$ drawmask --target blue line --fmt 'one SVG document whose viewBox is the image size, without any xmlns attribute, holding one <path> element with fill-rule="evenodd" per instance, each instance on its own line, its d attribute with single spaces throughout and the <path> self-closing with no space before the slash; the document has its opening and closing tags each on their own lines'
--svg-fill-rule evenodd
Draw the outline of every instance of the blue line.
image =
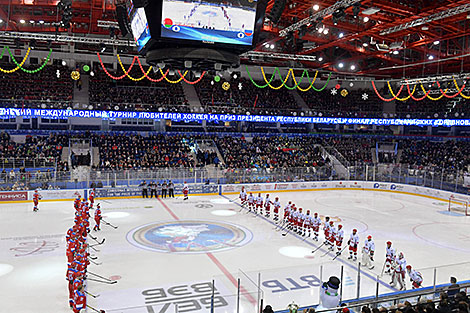
<svg viewBox="0 0 470 313">
<path fill-rule="evenodd" d="M 289 233 L 298 239 L 302 240 L 302 242 L 306 243 L 315 248 L 319 247 L 318 246 L 308 241 L 304 240 L 306 238 L 303 238 L 296 234 L 292 232 Z M 357 267 L 351 264 L 350 263 L 339 258 L 335 259 L 338 260 L 342 263 L 348 266 L 354 270 L 357 271 Z M 398 291 L 398 289 L 393 288 L 387 283 L 379 279 L 379 283 L 384 286 L 394 291 Z M 376 279 L 370 274 L 364 271 L 361 271 L 365 276 L 376 282 Z M 271 224 L 275 226 L 279 226 L 278 225 L 261 215 L 257 215 L 260 217 Z M 236 204 L 246 210 L 248 210 L 236 202 L 234 202 L 234 203 Z M 229 198 L 223 195 L 220 196 L 223 197 L 227 199 L 229 199 Z M 326 251 L 325 249 L 321 248 L 320 250 L 322 251 Z"/>
</svg>

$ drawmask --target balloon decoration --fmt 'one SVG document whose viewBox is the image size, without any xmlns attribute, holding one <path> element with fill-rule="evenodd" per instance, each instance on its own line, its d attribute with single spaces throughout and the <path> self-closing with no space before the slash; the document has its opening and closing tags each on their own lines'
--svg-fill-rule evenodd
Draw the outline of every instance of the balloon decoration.
<svg viewBox="0 0 470 313">
<path fill-rule="evenodd" d="M 6 70 L 0 67 L 0 71 L 8 74 L 13 73 L 20 69 L 24 72 L 29 74 L 33 74 L 38 72 L 40 71 L 46 66 L 50 59 L 52 53 L 52 49 L 50 49 L 48 54 L 42 65 L 38 68 L 34 70 L 30 70 L 23 68 L 23 66 L 27 59 L 31 51 L 31 47 L 30 49 L 29 47 L 23 59 L 20 63 L 18 63 L 10 49 L 9 46 L 4 46 L 0 55 L 0 59 L 2 58 L 6 50 L 9 54 L 13 62 L 16 66 L 16 68 L 10 70 Z"/>
<path fill-rule="evenodd" d="M 185 76 L 187 75 L 189 71 L 182 73 L 178 70 L 177 72 L 180 76 L 180 78 L 174 81 L 168 79 L 169 70 L 167 69 L 164 74 L 161 68 L 159 70 L 162 76 L 158 79 L 151 78 L 149 75 L 153 67 L 151 65 L 146 72 L 144 69 L 138 56 L 134 56 L 134 57 L 128 69 L 126 70 L 123 64 L 119 55 L 116 55 L 121 68 L 123 70 L 124 74 L 120 76 L 115 76 L 111 75 L 105 67 L 99 53 L 97 55 L 104 72 L 108 75 L 107 76 L 114 80 L 120 80 L 126 77 L 134 81 L 140 81 L 146 78 L 153 82 L 159 82 L 165 79 L 168 82 L 174 84 L 181 82 L 182 80 L 189 84 L 195 84 L 201 81 L 205 75 L 207 71 L 203 71 L 198 79 L 194 81 L 187 80 Z M 136 60 L 137 61 L 139 68 L 142 72 L 143 76 L 136 78 L 129 75 L 130 72 L 135 64 Z"/>
<path fill-rule="evenodd" d="M 230 86 L 230 83 L 226 82 L 225 81 L 222 85 L 222 87 L 225 91 L 229 90 Z"/>
<path fill-rule="evenodd" d="M 344 89 L 341 91 L 341 95 L 344 97 L 345 97 L 349 94 L 348 93 L 347 89 Z"/>
<path fill-rule="evenodd" d="M 331 73 L 330 72 L 327 80 L 325 84 L 322 88 L 318 89 L 314 86 L 313 86 L 316 80 L 319 71 L 316 71 L 313 81 L 310 81 L 310 77 L 308 72 L 309 71 L 305 69 L 302 74 L 299 81 L 297 82 L 293 69 L 289 69 L 285 78 L 282 77 L 280 70 L 277 66 L 269 79 L 267 79 L 265 72 L 263 67 L 260 67 L 263 78 L 266 83 L 265 85 L 261 85 L 255 82 L 252 77 L 246 65 L 246 69 L 248 76 L 253 84 L 258 88 L 265 88 L 269 86 L 271 89 L 278 90 L 284 87 L 289 90 L 293 90 L 297 89 L 304 92 L 308 91 L 312 89 L 318 92 L 323 91 L 327 86 L 329 82 L 331 77 Z M 277 73 L 282 82 L 280 86 L 276 86 L 270 85 L 276 76 Z M 309 87 L 305 88 L 299 87 L 305 77 L 309 83 Z M 292 76 L 292 79 L 295 85 L 291 87 L 287 85 L 287 80 L 288 82 L 290 76 Z"/>
<path fill-rule="evenodd" d="M 390 82 L 387 82 L 388 89 L 393 98 L 385 98 L 381 96 L 376 87 L 374 81 L 371 82 L 374 90 L 379 98 L 384 101 L 389 102 L 395 100 L 402 101 L 406 101 L 410 99 L 410 98 L 416 101 L 421 101 L 427 98 L 433 101 L 437 101 L 445 97 L 450 99 L 455 97 L 460 96 L 465 99 L 470 99 L 470 96 L 467 96 L 462 93 L 466 86 L 466 81 L 460 88 L 455 78 L 454 77 L 453 82 L 457 91 L 455 94 L 451 95 L 447 94 L 449 88 L 442 90 L 440 82 L 436 81 L 431 85 L 429 90 L 426 90 L 422 82 L 418 84 L 424 95 L 418 98 L 414 96 L 417 89 L 418 85 L 414 85 L 412 91 L 408 82 L 406 79 L 406 89 L 409 95 L 401 98 L 399 96 L 404 89 L 405 85 L 402 85 L 396 94 L 395 93 L 392 88 Z M 432 88 L 435 84 L 438 87 L 441 95 L 434 97 L 430 95 Z"/>
</svg>

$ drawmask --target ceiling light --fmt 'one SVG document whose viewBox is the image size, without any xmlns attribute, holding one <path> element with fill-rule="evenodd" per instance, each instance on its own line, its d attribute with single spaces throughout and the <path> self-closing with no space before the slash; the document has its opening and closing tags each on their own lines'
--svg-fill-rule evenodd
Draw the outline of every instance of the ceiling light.
<svg viewBox="0 0 470 313">
<path fill-rule="evenodd" d="M 399 51 L 398 50 L 394 50 L 393 53 L 394 55 L 398 55 L 399 53 Z"/>
<path fill-rule="evenodd" d="M 269 48 L 270 44 L 267 42 L 263 45 L 267 48 Z"/>
<path fill-rule="evenodd" d="M 313 10 L 318 11 L 320 7 L 318 6 L 320 5 L 316 4 L 314 5 L 313 6 Z"/>
<path fill-rule="evenodd" d="M 274 49 L 275 47 L 274 43 L 273 45 L 272 43 L 270 46 L 270 49 Z"/>
<path fill-rule="evenodd" d="M 23 23 L 24 25 L 25 21 L 24 19 L 20 19 L 19 21 L 22 25 Z"/>
<path fill-rule="evenodd" d="M 356 70 L 356 66 L 355 65 L 351 65 L 350 68 L 352 71 Z"/>
<path fill-rule="evenodd" d="M 435 40 L 437 41 L 434 41 L 434 45 L 439 45 L 440 41 L 439 40 Z"/>
<path fill-rule="evenodd" d="M 428 59 L 431 60 L 435 59 L 434 58 L 434 56 L 433 55 L 429 55 Z"/>
<path fill-rule="evenodd" d="M 323 26 L 320 26 L 318 30 L 318 33 L 322 33 L 324 29 Z"/>
<path fill-rule="evenodd" d="M 66 66 L 67 64 L 65 60 L 63 60 L 62 63 L 63 66 Z"/>
<path fill-rule="evenodd" d="M 343 68 L 344 66 L 344 64 L 343 63 L 339 63 L 338 66 L 339 68 Z"/>
<path fill-rule="evenodd" d="M 320 62 L 324 61 L 323 60 L 323 57 L 319 57 L 318 60 Z"/>
<path fill-rule="evenodd" d="M 367 41 L 366 43 L 365 41 L 362 45 L 365 47 L 369 46 L 368 45 Z"/>
<path fill-rule="evenodd" d="M 39 21 L 40 24 L 44 24 L 44 21 L 42 20 Z"/>
<path fill-rule="evenodd" d="M 3 21 L 4 20 L 0 19 L 0 23 L 3 23 Z"/>
<path fill-rule="evenodd" d="M 344 33 L 339 33 L 338 37 L 341 38 L 345 37 L 344 36 Z"/>
<path fill-rule="evenodd" d="M 329 33 L 329 29 L 326 28 L 323 30 L 323 34 L 327 35 Z"/>
<path fill-rule="evenodd" d="M 30 23 L 33 24 L 36 22 L 34 20 L 30 20 Z"/>
<path fill-rule="evenodd" d="M 365 16 L 363 19 L 364 22 L 366 23 L 370 20 L 368 16 Z"/>
</svg>

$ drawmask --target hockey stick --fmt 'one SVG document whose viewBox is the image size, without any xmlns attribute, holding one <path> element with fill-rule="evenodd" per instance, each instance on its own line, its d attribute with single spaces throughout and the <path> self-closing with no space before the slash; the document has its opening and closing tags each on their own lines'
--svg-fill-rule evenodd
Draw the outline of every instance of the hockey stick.
<svg viewBox="0 0 470 313">
<path fill-rule="evenodd" d="M 101 251 L 97 249 L 92 245 L 90 245 L 88 246 L 94 250 L 94 251 L 99 252 Z"/>
<path fill-rule="evenodd" d="M 89 258 L 93 260 L 95 260 L 99 258 L 95 256 L 91 256 L 90 254 Z"/>
<path fill-rule="evenodd" d="M 103 219 L 102 220 L 106 225 L 110 226 L 115 229 L 119 228 L 117 227 L 119 226 L 115 226 L 108 222 Z"/>
<path fill-rule="evenodd" d="M 331 252 L 334 252 L 328 248 L 327 247 L 327 251 L 322 255 L 320 256 L 323 257 L 324 257 Z"/>
<path fill-rule="evenodd" d="M 383 276 L 385 267 L 387 260 L 385 260 L 385 261 L 382 268 L 381 273 L 379 277 L 382 278 Z"/>
<path fill-rule="evenodd" d="M 104 243 L 104 239 L 101 243 L 99 242 L 96 243 L 92 245 L 89 245 L 89 247 L 92 247 L 103 244 Z"/>
<path fill-rule="evenodd" d="M 285 236 L 290 232 L 290 229 L 287 229 L 288 230 L 284 233 L 280 235 Z"/>
<path fill-rule="evenodd" d="M 238 199 L 240 198 L 238 197 L 236 197 L 232 199 L 229 199 L 229 202 L 233 202 L 237 200 Z"/>
<path fill-rule="evenodd" d="M 321 245 L 314 250 L 312 250 L 312 253 L 314 253 L 320 249 L 324 244 L 325 246 L 325 242 L 324 241 Z"/>
<path fill-rule="evenodd" d="M 332 260 L 334 261 L 340 254 L 341 256 L 341 254 L 348 246 L 347 244 L 340 252 L 340 253 L 335 256 Z"/>
<path fill-rule="evenodd" d="M 101 283 L 110 284 L 114 284 L 118 282 L 116 281 L 107 281 L 99 280 L 91 278 L 86 279 L 89 281 L 93 281 Z"/>
<path fill-rule="evenodd" d="M 96 262 L 91 259 L 89 261 L 94 264 L 96 265 L 100 265 L 103 263 Z"/>
<path fill-rule="evenodd" d="M 114 281 L 110 279 L 99 275 L 95 273 L 88 271 L 87 273 L 94 276 L 98 277 L 105 280 L 112 281 Z"/>
<path fill-rule="evenodd" d="M 90 236 L 92 239 L 96 241 L 98 245 L 100 245 L 104 243 L 105 242 L 105 238 L 103 238 L 101 242 L 97 240 L 97 237 L 94 238 Z"/>
<path fill-rule="evenodd" d="M 95 311 L 96 312 L 100 313 L 104 313 L 106 311 L 102 310 L 99 310 L 95 308 L 94 308 L 87 304 L 87 307 Z"/>
<path fill-rule="evenodd" d="M 95 298 L 99 297 L 99 293 L 98 295 L 93 295 L 93 294 L 86 291 L 84 292 L 86 293 L 94 298 Z"/>
<path fill-rule="evenodd" d="M 286 223 L 286 220 L 283 220 L 282 223 L 276 223 L 276 227 L 275 225 L 274 230 L 278 231 L 279 230 L 283 228 Z"/>
</svg>

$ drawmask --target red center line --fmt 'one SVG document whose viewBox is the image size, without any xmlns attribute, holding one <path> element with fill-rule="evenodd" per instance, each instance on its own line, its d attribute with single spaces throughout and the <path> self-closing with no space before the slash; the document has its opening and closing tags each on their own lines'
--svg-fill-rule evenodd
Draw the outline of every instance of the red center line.
<svg viewBox="0 0 470 313">
<path fill-rule="evenodd" d="M 236 287 L 238 287 L 238 282 L 234 277 L 227 269 L 212 253 L 208 252 L 206 252 L 206 254 L 209 258 L 222 272 L 231 283 Z M 244 287 L 240 285 L 240 290 L 248 300 L 251 304 L 256 305 L 257 302 L 253 297 Z M 172 210 L 159 198 L 157 198 L 158 200 L 167 211 L 174 219 L 178 221 L 180 220 Z"/>
</svg>

